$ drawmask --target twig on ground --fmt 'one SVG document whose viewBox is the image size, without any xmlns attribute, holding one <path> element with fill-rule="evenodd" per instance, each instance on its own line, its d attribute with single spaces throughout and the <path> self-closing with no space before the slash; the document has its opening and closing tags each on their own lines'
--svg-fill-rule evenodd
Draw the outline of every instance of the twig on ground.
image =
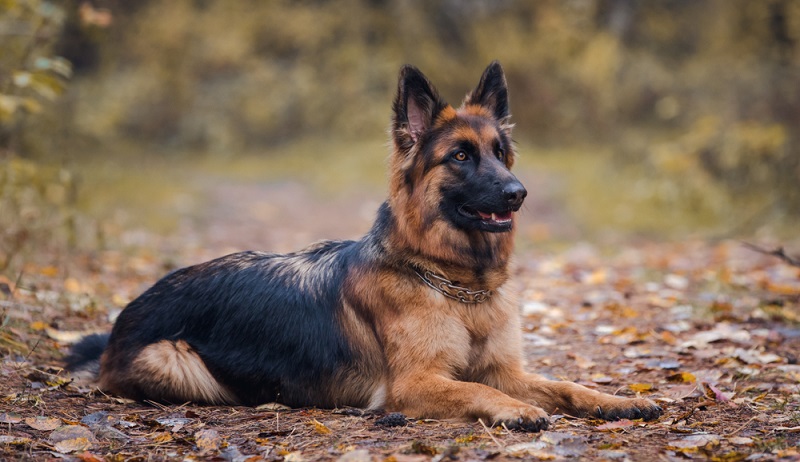
<svg viewBox="0 0 800 462">
<path fill-rule="evenodd" d="M 776 257 L 780 259 L 787 264 L 792 265 L 790 266 L 800 267 L 800 258 L 791 257 L 785 253 L 783 247 L 778 247 L 773 250 L 768 250 L 750 243 L 742 241 L 742 245 L 754 251 L 767 255 Z"/>
<path fill-rule="evenodd" d="M 775 432 L 798 433 L 800 433 L 800 426 L 792 427 L 784 427 L 780 426 L 782 427 L 777 427 L 772 430 Z"/>
<path fill-rule="evenodd" d="M 757 416 L 754 416 L 738 428 L 732 432 L 729 433 L 725 436 L 729 437 L 734 436 L 744 429 L 745 428 L 752 422 L 756 420 Z"/>
<path fill-rule="evenodd" d="M 492 434 L 490 430 L 485 424 L 482 419 L 479 418 L 478 421 L 481 425 L 486 433 L 501 450 L 505 450 L 505 449 L 504 445 L 499 442 Z"/>
<path fill-rule="evenodd" d="M 690 410 L 679 416 L 674 419 L 672 424 L 673 426 L 677 425 L 680 421 L 686 421 L 688 424 L 688 419 L 692 417 L 695 411 L 699 408 L 717 404 L 715 403 L 717 402 L 709 400 L 704 401 L 700 402 L 693 405 Z"/>
</svg>

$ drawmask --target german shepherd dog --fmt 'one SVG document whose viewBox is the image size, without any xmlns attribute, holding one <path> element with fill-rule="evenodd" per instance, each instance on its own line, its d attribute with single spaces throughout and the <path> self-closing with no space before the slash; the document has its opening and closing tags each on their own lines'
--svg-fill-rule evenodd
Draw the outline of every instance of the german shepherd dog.
<svg viewBox="0 0 800 462">
<path fill-rule="evenodd" d="M 633 418 L 655 419 L 663 411 L 651 400 L 618 397 L 594 391 L 574 383 L 550 380 L 523 371 L 520 315 L 513 291 L 507 288 L 516 214 L 528 193 L 510 170 L 515 161 L 505 75 L 497 61 L 485 70 L 477 86 L 457 109 L 447 104 L 426 77 L 413 66 L 402 67 L 393 108 L 389 198 L 380 206 L 373 228 L 359 241 L 325 241 L 289 255 L 247 251 L 171 272 L 128 305 L 119 316 L 110 334 L 89 336 L 74 348 L 67 367 L 73 371 L 99 369 L 99 387 L 107 392 L 139 400 L 244 405 L 278 402 L 293 407 L 314 406 L 324 408 L 345 406 L 401 412 L 414 417 L 483 419 L 493 424 L 536 432 L 548 426 L 548 412 L 608 419 Z"/>
</svg>

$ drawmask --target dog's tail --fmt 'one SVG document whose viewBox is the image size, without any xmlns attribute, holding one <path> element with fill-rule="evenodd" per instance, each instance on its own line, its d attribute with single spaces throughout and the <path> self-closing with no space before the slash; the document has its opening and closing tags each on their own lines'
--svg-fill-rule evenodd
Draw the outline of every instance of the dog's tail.
<svg viewBox="0 0 800 462">
<path fill-rule="evenodd" d="M 85 381 L 90 382 L 95 380 L 99 376 L 100 368 L 100 358 L 108 343 L 110 335 L 108 332 L 101 334 L 94 334 L 86 336 L 73 346 L 69 354 L 65 360 L 66 368 L 77 381 L 83 382 Z"/>
</svg>

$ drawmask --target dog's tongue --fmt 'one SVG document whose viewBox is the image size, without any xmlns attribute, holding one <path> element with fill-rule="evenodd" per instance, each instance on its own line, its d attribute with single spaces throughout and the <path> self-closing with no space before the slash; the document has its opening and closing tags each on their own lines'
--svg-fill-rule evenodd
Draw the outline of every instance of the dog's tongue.
<svg viewBox="0 0 800 462">
<path fill-rule="evenodd" d="M 486 213 L 478 211 L 479 216 L 484 220 L 496 222 L 502 222 L 511 220 L 512 216 L 512 212 L 505 212 L 497 214 L 495 213 Z"/>
</svg>

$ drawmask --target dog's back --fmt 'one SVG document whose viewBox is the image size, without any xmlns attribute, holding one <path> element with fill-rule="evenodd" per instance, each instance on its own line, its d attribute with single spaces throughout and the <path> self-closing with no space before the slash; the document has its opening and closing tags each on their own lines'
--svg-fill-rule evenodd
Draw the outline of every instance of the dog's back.
<svg viewBox="0 0 800 462">
<path fill-rule="evenodd" d="M 116 322 L 107 346 L 108 336 L 89 336 L 74 348 L 67 365 L 72 371 L 96 367 L 96 359 L 102 352 L 101 388 L 129 397 L 172 402 L 196 401 L 200 402 L 253 404 L 278 401 L 294 406 L 315 405 L 350 405 L 367 407 L 369 399 L 368 392 L 357 402 L 336 402 L 329 385 L 354 363 L 354 353 L 342 331 L 342 286 L 348 270 L 359 258 L 359 242 L 325 242 L 294 254 L 280 255 L 256 252 L 237 253 L 170 273 L 127 306 Z"/>
</svg>

